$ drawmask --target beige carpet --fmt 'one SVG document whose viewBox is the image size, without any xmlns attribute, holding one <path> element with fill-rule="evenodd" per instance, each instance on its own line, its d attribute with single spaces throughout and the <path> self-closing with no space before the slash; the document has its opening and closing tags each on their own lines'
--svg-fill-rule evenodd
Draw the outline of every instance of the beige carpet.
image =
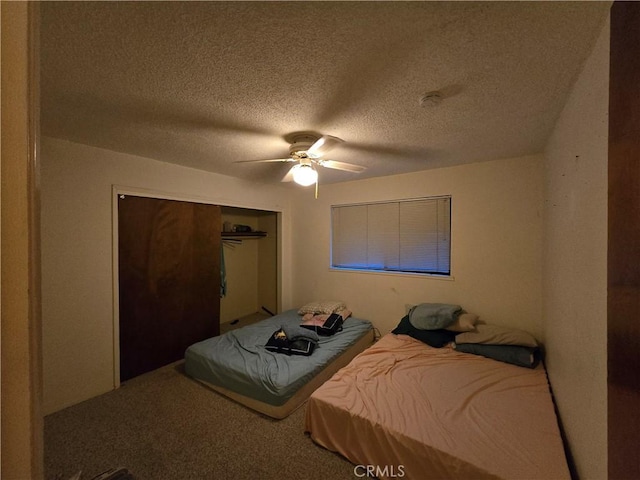
<svg viewBox="0 0 640 480">
<path fill-rule="evenodd" d="M 46 480 L 65 479 L 82 470 L 82 479 L 86 480 L 110 468 L 118 466 L 127 467 L 137 480 L 256 479 L 313 480 L 355 479 L 353 465 L 341 457 L 318 446 L 303 432 L 304 406 L 285 419 L 278 421 L 262 416 L 215 393 L 185 376 L 180 362 L 130 380 L 119 389 L 45 417 L 45 476 Z"/>
</svg>

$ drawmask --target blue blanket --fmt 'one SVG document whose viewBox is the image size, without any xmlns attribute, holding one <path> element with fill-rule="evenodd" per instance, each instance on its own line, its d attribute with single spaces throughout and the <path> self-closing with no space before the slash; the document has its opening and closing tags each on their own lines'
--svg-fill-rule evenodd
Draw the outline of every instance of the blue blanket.
<svg viewBox="0 0 640 480">
<path fill-rule="evenodd" d="M 372 326 L 369 321 L 356 319 L 351 317 L 345 320 L 342 331 L 334 336 L 320 337 L 312 356 L 290 356 L 268 351 L 264 346 L 274 331 L 287 326 L 298 327 L 303 319 L 295 310 L 290 310 L 262 321 L 192 345 L 185 352 L 185 371 L 190 376 L 275 406 L 282 405 L 327 365 L 371 330 Z"/>
</svg>

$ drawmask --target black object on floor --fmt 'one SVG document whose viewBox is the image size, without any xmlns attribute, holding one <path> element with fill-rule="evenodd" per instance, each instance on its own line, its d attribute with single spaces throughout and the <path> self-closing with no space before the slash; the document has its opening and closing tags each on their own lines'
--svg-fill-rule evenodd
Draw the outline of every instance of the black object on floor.
<svg viewBox="0 0 640 480">
<path fill-rule="evenodd" d="M 92 478 L 91 480 L 134 480 L 133 475 L 125 468 L 121 467 L 117 467 L 108 470 Z"/>
</svg>

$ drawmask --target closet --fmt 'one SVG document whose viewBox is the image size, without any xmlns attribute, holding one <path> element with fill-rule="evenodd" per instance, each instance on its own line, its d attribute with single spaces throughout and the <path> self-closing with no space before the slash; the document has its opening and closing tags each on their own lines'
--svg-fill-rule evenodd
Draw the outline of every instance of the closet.
<svg viewBox="0 0 640 480">
<path fill-rule="evenodd" d="M 222 324 L 224 329 L 235 328 L 277 312 L 277 213 L 250 209 L 120 194 L 117 197 L 118 219 L 118 283 L 120 382 L 182 359 L 188 345 L 219 334 Z"/>
<path fill-rule="evenodd" d="M 193 343 L 218 334 L 219 330 L 220 286 L 220 207 L 215 205 L 124 195 L 118 195 L 118 262 L 119 308 L 120 382 L 183 358 L 185 349 Z"/>
<path fill-rule="evenodd" d="M 608 475 L 610 479 L 623 479 L 640 478 L 640 414 L 637 407 L 640 403 L 640 324 L 638 320 L 640 313 L 640 159 L 640 4 L 636 2 L 623 2 L 615 1 L 611 10 L 611 26 L 609 95 L 608 228 L 608 395 Z"/>
<path fill-rule="evenodd" d="M 222 332 L 266 317 L 278 311 L 277 296 L 277 212 L 231 207 L 222 207 L 222 257 L 224 274 L 223 295 L 220 301 L 220 319 Z M 249 232 L 239 231 L 249 229 Z"/>
</svg>

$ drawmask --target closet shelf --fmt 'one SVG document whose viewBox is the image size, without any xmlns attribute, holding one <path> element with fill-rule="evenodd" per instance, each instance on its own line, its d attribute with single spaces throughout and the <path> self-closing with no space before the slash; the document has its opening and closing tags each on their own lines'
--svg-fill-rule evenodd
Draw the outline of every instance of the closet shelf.
<svg viewBox="0 0 640 480">
<path fill-rule="evenodd" d="M 258 231 L 253 231 L 251 232 L 221 232 L 221 236 L 224 240 L 224 238 L 259 238 L 268 236 L 266 232 Z"/>
</svg>

